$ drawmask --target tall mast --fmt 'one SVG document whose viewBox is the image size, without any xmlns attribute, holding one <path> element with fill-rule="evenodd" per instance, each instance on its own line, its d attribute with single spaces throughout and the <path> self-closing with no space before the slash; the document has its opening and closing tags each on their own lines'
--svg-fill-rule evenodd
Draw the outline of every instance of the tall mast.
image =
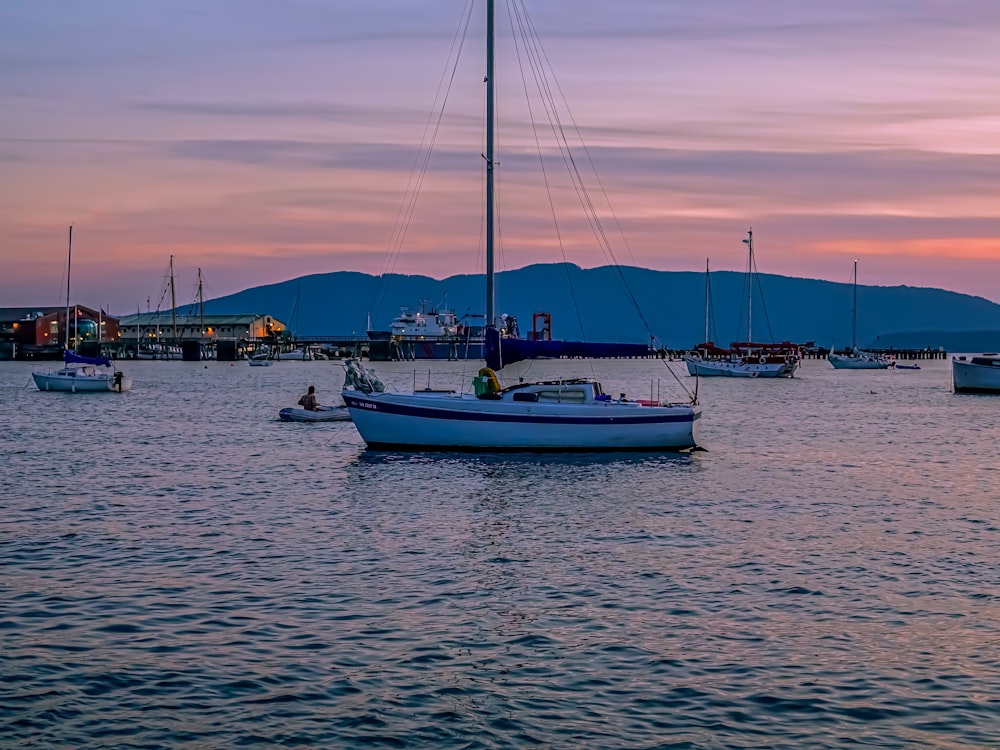
<svg viewBox="0 0 1000 750">
<path fill-rule="evenodd" d="M 709 265 L 709 259 L 706 257 L 706 275 L 705 298 L 705 335 L 704 342 L 710 342 L 710 332 L 709 330 L 710 326 L 709 322 L 710 318 L 710 288 Z"/>
<path fill-rule="evenodd" d="M 177 341 L 176 303 L 175 288 L 173 261 L 173 255 L 170 255 L 170 265 L 169 263 L 170 277 L 171 303 L 172 309 L 172 343 L 176 345 Z"/>
<path fill-rule="evenodd" d="M 72 238 L 73 226 L 69 225 L 69 232 L 68 249 L 67 272 L 65 323 L 65 331 L 64 333 L 65 345 L 64 349 L 69 350 L 69 333 L 70 311 L 70 288 L 71 268 L 72 246 Z"/>
<path fill-rule="evenodd" d="M 856 331 L 857 309 L 857 261 L 855 258 L 853 268 L 853 292 L 852 315 L 852 352 L 856 347 Z"/>
<path fill-rule="evenodd" d="M 753 285 L 753 270 L 754 266 L 752 238 L 752 228 L 748 230 L 748 238 L 742 241 L 748 245 L 749 250 L 747 279 L 748 285 L 748 326 L 747 343 L 752 343 L 752 307 Z"/>
<path fill-rule="evenodd" d="M 494 158 L 494 116 L 495 85 L 494 80 L 494 0 L 487 0 L 486 79 L 486 183 L 485 187 L 486 221 L 486 326 L 493 326 L 495 322 L 494 253 L 494 176 L 493 172 Z"/>
<path fill-rule="evenodd" d="M 205 331 L 204 322 L 203 290 L 203 288 L 201 269 L 199 266 L 198 271 L 198 290 L 199 312 L 201 336 L 204 336 Z"/>
</svg>

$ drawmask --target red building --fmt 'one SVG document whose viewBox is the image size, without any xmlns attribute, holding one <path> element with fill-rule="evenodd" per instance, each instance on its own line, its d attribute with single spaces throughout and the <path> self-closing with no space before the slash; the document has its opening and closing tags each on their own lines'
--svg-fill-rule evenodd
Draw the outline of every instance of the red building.
<svg viewBox="0 0 1000 750">
<path fill-rule="evenodd" d="M 100 342 L 117 343 L 120 339 L 118 319 L 105 315 L 102 311 L 79 305 L 69 307 L 68 316 L 66 307 L 40 307 L 0 308 L 0 346 L 8 350 L 13 343 L 14 351 L 10 354 L 19 358 L 59 358 L 68 340 L 69 348 L 75 350 L 98 346 Z"/>
</svg>

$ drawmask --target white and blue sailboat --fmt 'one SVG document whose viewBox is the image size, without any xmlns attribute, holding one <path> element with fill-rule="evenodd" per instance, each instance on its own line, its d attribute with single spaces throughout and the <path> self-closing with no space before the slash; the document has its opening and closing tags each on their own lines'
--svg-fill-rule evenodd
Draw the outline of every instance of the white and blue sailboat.
<svg viewBox="0 0 1000 750">
<path fill-rule="evenodd" d="M 64 323 L 65 334 L 64 341 L 64 367 L 56 371 L 32 373 L 32 377 L 39 390 L 77 393 L 82 392 L 123 392 L 129 390 L 132 384 L 131 379 L 116 369 L 112 360 L 104 357 L 87 357 L 79 355 L 70 349 L 69 329 L 70 313 L 70 285 L 73 227 L 70 225 L 67 270 L 66 303 Z"/>
<path fill-rule="evenodd" d="M 356 360 L 346 360 L 346 379 L 342 394 L 359 434 L 370 447 L 412 450 L 516 450 L 596 451 L 611 450 L 682 450 L 697 447 L 695 428 L 702 411 L 694 398 L 690 403 L 663 403 L 609 397 L 596 380 L 581 378 L 554 379 L 535 383 L 521 382 L 503 389 L 494 371 L 524 355 L 505 350 L 504 341 L 496 327 L 494 269 L 495 218 L 494 214 L 495 116 L 494 1 L 488 0 L 486 30 L 486 115 L 485 176 L 486 361 L 491 366 L 480 370 L 475 394 L 437 391 L 391 392 Z"/>
</svg>

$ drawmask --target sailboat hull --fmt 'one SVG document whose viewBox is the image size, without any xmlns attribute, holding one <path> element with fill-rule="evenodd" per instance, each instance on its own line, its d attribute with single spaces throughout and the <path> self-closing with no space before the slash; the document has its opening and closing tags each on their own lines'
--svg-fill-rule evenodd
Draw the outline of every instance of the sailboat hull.
<svg viewBox="0 0 1000 750">
<path fill-rule="evenodd" d="M 889 369 L 894 365 L 891 361 L 875 356 L 862 356 L 840 355 L 831 353 L 828 357 L 828 361 L 836 369 L 867 370 L 880 370 Z"/>
<path fill-rule="evenodd" d="M 688 356 L 685 360 L 689 374 L 693 376 L 706 377 L 716 376 L 723 377 L 756 378 L 792 378 L 798 366 L 797 361 L 778 363 L 740 362 L 724 360 L 714 360 Z"/>
<path fill-rule="evenodd" d="M 565 451 L 650 450 L 677 451 L 697 446 L 695 428 L 701 413 L 697 407 L 685 405 L 645 406 L 636 402 L 547 403 L 515 400 L 511 391 L 493 400 L 484 400 L 468 394 L 432 392 L 428 394 L 363 393 L 345 388 L 343 396 L 359 433 L 370 447 L 433 450 Z"/>
<path fill-rule="evenodd" d="M 77 393 L 100 392 L 123 392 L 131 389 L 132 381 L 130 377 L 124 375 L 117 382 L 113 373 L 105 374 L 101 373 L 93 374 L 86 373 L 77 368 L 68 368 L 63 370 L 47 373 L 32 373 L 32 377 L 39 390 Z"/>
</svg>

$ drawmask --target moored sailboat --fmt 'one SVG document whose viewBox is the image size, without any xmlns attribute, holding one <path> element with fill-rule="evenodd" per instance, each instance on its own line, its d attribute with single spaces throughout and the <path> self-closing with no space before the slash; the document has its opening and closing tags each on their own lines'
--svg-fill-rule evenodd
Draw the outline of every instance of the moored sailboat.
<svg viewBox="0 0 1000 750">
<path fill-rule="evenodd" d="M 31 377 L 39 390 L 76 393 L 89 392 L 123 392 L 129 390 L 132 384 L 131 378 L 116 369 L 112 360 L 104 357 L 90 357 L 80 356 L 70 349 L 69 325 L 70 317 L 70 284 L 72 265 L 72 245 L 73 227 L 69 226 L 66 296 L 66 306 L 64 316 L 64 368 L 50 372 L 34 372 Z M 97 368 L 111 368 L 109 371 Z"/>
<path fill-rule="evenodd" d="M 728 348 L 717 347 L 710 339 L 709 324 L 711 313 L 711 291 L 708 264 L 706 260 L 706 324 L 705 341 L 697 345 L 684 358 L 689 374 L 693 376 L 705 376 L 756 378 L 792 378 L 801 363 L 802 347 L 791 342 L 771 343 L 753 342 L 753 287 L 756 276 L 753 243 L 753 233 L 751 228 L 746 239 L 742 240 L 748 247 L 747 296 L 747 340 L 743 342 L 732 342 Z"/>
<path fill-rule="evenodd" d="M 852 346 L 850 351 L 846 353 L 836 353 L 832 346 L 827 359 L 835 369 L 867 370 L 880 369 L 888 369 L 894 366 L 895 362 L 877 353 L 863 351 L 857 347 L 857 259 L 853 266 L 852 332 Z"/>
<path fill-rule="evenodd" d="M 360 435 L 370 447 L 415 450 L 558 450 L 562 451 L 635 450 L 678 450 L 696 447 L 695 426 L 702 412 L 696 402 L 675 404 L 642 402 L 610 397 L 596 380 L 581 378 L 554 379 L 502 388 L 493 368 L 483 368 L 475 381 L 475 393 L 433 390 L 404 393 L 391 391 L 354 359 L 347 360 L 343 397 Z M 505 352 L 503 339 L 496 327 L 494 284 L 495 201 L 494 196 L 495 132 L 494 1 L 488 0 L 486 26 L 486 80 L 485 211 L 486 322 L 485 341 L 487 362 L 500 366 L 511 363 L 518 355 Z"/>
</svg>

